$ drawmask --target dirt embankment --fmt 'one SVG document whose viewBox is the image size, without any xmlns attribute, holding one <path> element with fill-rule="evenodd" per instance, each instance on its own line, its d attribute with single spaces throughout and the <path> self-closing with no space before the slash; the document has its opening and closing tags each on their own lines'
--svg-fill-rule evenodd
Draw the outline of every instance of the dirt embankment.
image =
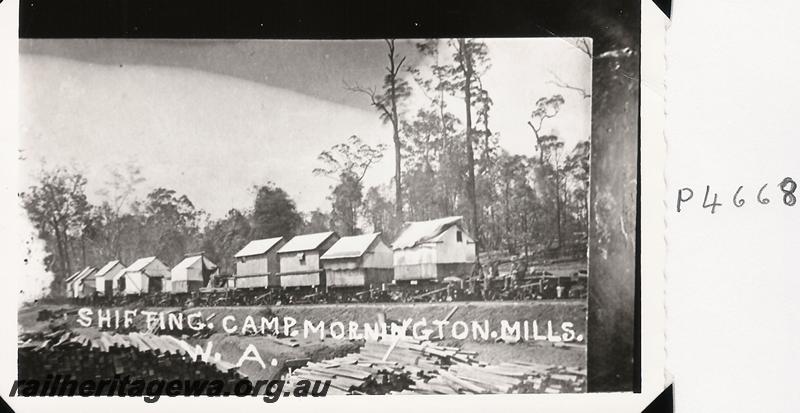
<svg viewBox="0 0 800 413">
<path fill-rule="evenodd" d="M 212 342 L 212 354 L 219 352 L 223 360 L 235 363 L 252 343 L 267 367 L 262 369 L 257 362 L 247 361 L 242 365 L 242 372 L 255 379 L 276 377 L 287 360 L 308 358 L 315 362 L 357 351 L 362 342 L 331 338 L 329 334 L 331 323 L 342 322 L 345 326 L 352 321 L 362 325 L 376 323 L 379 313 L 385 315 L 386 321 L 421 320 L 443 320 L 454 308 L 458 307 L 449 320 L 451 326 L 459 320 L 467 324 L 488 322 L 491 330 L 499 329 L 501 321 L 537 323 L 541 334 L 545 334 L 548 320 L 559 335 L 562 322 L 572 322 L 575 333 L 584 336 L 581 343 L 585 345 L 587 305 L 582 299 L 559 301 L 420 303 L 302 305 L 271 307 L 203 307 L 184 309 L 185 314 L 201 312 L 204 318 L 213 314 L 213 335 L 208 338 L 189 338 L 188 342 L 206 347 L 208 342 Z M 585 367 L 586 359 L 585 346 L 557 347 L 546 341 L 529 341 L 512 344 L 476 338 L 470 333 L 463 339 L 447 338 L 440 342 L 444 345 L 461 347 L 465 350 L 477 352 L 479 360 L 491 363 L 514 360 L 546 364 Z M 315 333 L 306 338 L 301 334 L 294 338 L 297 345 L 293 347 L 278 343 L 267 337 L 234 335 L 224 333 L 222 319 L 232 315 L 232 324 L 241 327 L 249 315 L 259 327 L 261 317 L 294 318 L 298 323 L 296 327 L 301 329 L 305 320 L 315 324 L 324 321 L 328 335 L 322 340 Z M 54 324 L 61 324 L 69 328 L 90 333 L 95 327 L 83 328 L 77 322 L 76 307 L 61 306 L 32 306 L 21 309 L 18 316 L 20 331 L 27 332 L 47 329 Z M 69 314 L 56 320 L 37 320 L 39 311 L 44 308 L 54 311 L 74 310 Z M 141 331 L 146 329 L 145 317 L 136 317 L 134 328 Z M 148 308 L 152 311 L 180 310 L 172 308 Z M 120 311 L 133 308 L 111 308 Z"/>
<path fill-rule="evenodd" d="M 575 333 L 584 336 L 581 343 L 585 345 L 587 306 L 584 301 L 569 301 L 441 303 L 404 304 L 311 305 L 272 307 L 270 316 L 262 307 L 204 307 L 188 309 L 186 313 L 200 311 L 203 315 L 216 314 L 214 328 L 216 332 L 212 338 L 215 346 L 220 345 L 224 348 L 221 352 L 224 358 L 239 357 L 248 344 L 254 344 L 267 365 L 274 356 L 281 366 L 286 359 L 308 357 L 315 361 L 325 359 L 351 351 L 358 347 L 360 343 L 326 337 L 322 342 L 313 333 L 306 339 L 301 334 L 294 338 L 301 345 L 291 348 L 265 341 L 263 337 L 248 337 L 230 336 L 224 333 L 221 320 L 230 314 L 233 318 L 229 325 L 241 328 L 247 316 L 253 316 L 258 327 L 260 316 L 291 317 L 299 322 L 294 328 L 301 328 L 305 319 L 314 324 L 324 322 L 327 329 L 333 322 L 375 323 L 379 313 L 385 314 L 386 319 L 400 321 L 407 319 L 418 321 L 424 318 L 429 321 L 443 319 L 457 306 L 458 308 L 450 319 L 451 324 L 461 320 L 471 326 L 473 320 L 480 323 L 487 320 L 491 329 L 498 329 L 502 319 L 511 323 L 536 321 L 540 330 L 539 334 L 546 334 L 546 325 L 549 320 L 558 334 L 562 322 L 572 322 Z M 464 339 L 446 338 L 441 344 L 460 347 L 468 351 L 476 351 L 481 362 L 496 363 L 513 360 L 585 368 L 586 360 L 585 346 L 573 347 L 558 347 L 547 341 L 524 341 L 512 344 L 474 338 L 471 333 Z M 269 366 L 264 373 L 247 367 L 248 361 L 242 369 L 247 374 L 272 374 L 276 369 Z"/>
<path fill-rule="evenodd" d="M 501 321 L 515 322 L 536 321 L 540 329 L 545 329 L 548 321 L 556 328 L 564 322 L 572 323 L 577 334 L 586 335 L 587 304 L 582 300 L 564 301 L 494 302 L 417 303 L 389 304 L 359 304 L 343 305 L 339 304 L 287 306 L 271 307 L 272 314 L 280 319 L 284 317 L 291 317 L 297 320 L 300 327 L 305 319 L 315 324 L 321 321 L 327 326 L 336 321 L 347 323 L 353 321 L 361 325 L 365 323 L 375 323 L 379 313 L 383 313 L 387 320 L 400 321 L 410 319 L 416 322 L 424 319 L 428 321 L 444 319 L 454 308 L 459 307 L 449 320 L 450 324 L 461 321 L 471 325 L 474 320 L 480 323 L 486 320 L 492 328 L 499 328 Z M 263 315 L 263 307 L 197 307 L 184 312 L 200 311 L 203 315 L 216 314 L 215 319 L 214 330 L 222 332 L 221 319 L 229 315 L 233 316 L 235 322 L 228 325 L 240 327 L 247 316 L 253 316 L 258 324 L 258 318 Z M 471 334 L 465 341 L 474 341 Z"/>
</svg>

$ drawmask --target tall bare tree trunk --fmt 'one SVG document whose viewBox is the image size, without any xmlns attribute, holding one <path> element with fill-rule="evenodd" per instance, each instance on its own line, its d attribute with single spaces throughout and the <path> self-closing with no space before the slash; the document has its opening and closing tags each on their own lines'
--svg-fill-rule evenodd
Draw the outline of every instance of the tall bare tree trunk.
<svg viewBox="0 0 800 413">
<path fill-rule="evenodd" d="M 394 126 L 394 142 L 395 164 L 395 197 L 396 203 L 395 208 L 395 212 L 398 224 L 403 224 L 403 200 L 401 178 L 401 145 L 397 128 L 397 126 Z"/>
<path fill-rule="evenodd" d="M 405 57 L 400 57 L 399 61 L 395 61 L 399 57 L 395 53 L 394 39 L 385 39 L 388 49 L 388 66 L 384 69 L 388 72 L 384 78 L 383 95 L 378 94 L 374 88 L 365 88 L 357 85 L 353 86 L 347 86 L 348 90 L 366 94 L 370 99 L 371 103 L 379 112 L 382 121 L 391 123 L 393 132 L 392 140 L 394 145 L 395 163 L 395 174 L 394 178 L 395 190 L 395 218 L 401 224 L 403 220 L 403 202 L 401 160 L 402 160 L 399 118 L 398 111 L 398 99 L 402 98 L 407 95 L 405 82 L 401 79 L 398 85 L 398 75 L 405 61 Z"/>
<path fill-rule="evenodd" d="M 556 152 L 554 155 L 554 171 L 556 195 L 556 214 L 557 236 L 558 247 L 561 248 L 563 244 L 562 215 L 563 216 L 562 210 L 563 210 L 566 204 L 566 200 L 567 199 L 562 199 L 562 192 L 566 198 L 566 190 L 562 191 L 562 181 L 566 181 L 562 175 L 561 166 L 559 159 L 558 151 L 556 148 Z"/>
<path fill-rule="evenodd" d="M 64 247 L 66 254 L 66 259 L 68 268 L 68 272 L 71 273 L 72 271 L 72 266 L 71 259 L 73 255 L 71 251 L 71 245 L 70 247 L 69 237 L 67 233 L 65 228 L 62 232 L 62 238 L 64 243 Z"/>
<path fill-rule="evenodd" d="M 64 273 L 64 278 L 68 277 L 72 274 L 72 270 L 68 247 L 68 238 L 65 230 L 63 231 L 54 219 L 53 227 L 56 238 L 57 247 L 61 263 L 60 268 Z"/>
<path fill-rule="evenodd" d="M 393 129 L 393 138 L 395 158 L 395 197 L 396 203 L 395 207 L 396 217 L 399 224 L 403 223 L 403 202 L 401 176 L 401 144 L 399 132 L 399 121 L 397 107 L 396 83 L 398 70 L 395 66 L 395 55 L 394 40 L 389 41 L 389 63 L 390 89 L 391 121 Z"/>
<path fill-rule="evenodd" d="M 58 259 L 58 266 L 59 271 L 66 272 L 67 270 L 67 265 L 65 261 L 65 255 L 58 226 L 54 221 L 52 224 L 54 233 L 56 240 L 56 251 Z M 65 277 L 67 277 L 72 274 L 66 274 Z"/>
<path fill-rule="evenodd" d="M 475 171 L 475 164 L 473 147 L 471 107 L 472 100 L 471 91 L 471 86 L 473 74 L 472 58 L 466 47 L 466 41 L 462 37 L 458 42 L 463 61 L 463 67 L 465 79 L 464 90 L 464 97 L 466 116 L 466 146 L 468 173 L 467 182 L 467 195 L 470 203 L 473 225 L 473 229 L 476 239 L 476 246 L 479 247 L 481 238 L 480 233 L 480 227 L 478 217 L 478 211 L 476 194 Z"/>
<path fill-rule="evenodd" d="M 444 90 L 440 90 L 439 95 L 439 103 L 438 107 L 441 124 L 441 145 L 439 153 L 439 166 L 440 176 L 445 167 L 445 163 L 449 164 L 448 145 L 447 125 L 445 115 Z M 450 196 L 449 179 L 442 177 L 441 181 L 443 185 L 443 192 L 442 201 L 443 199 L 442 212 L 446 215 L 453 215 L 451 209 Z M 437 65 L 438 63 L 438 56 L 437 58 Z"/>
<path fill-rule="evenodd" d="M 527 214 L 523 213 L 522 221 L 523 229 L 523 237 L 524 255 L 526 264 L 529 256 L 529 252 L 528 239 L 529 230 Z"/>
<path fill-rule="evenodd" d="M 563 235 L 562 234 L 562 210 L 561 189 L 561 185 L 559 181 L 559 174 L 560 173 L 556 172 L 556 213 L 557 235 L 558 247 L 561 248 L 562 244 Z"/>
<path fill-rule="evenodd" d="M 80 238 L 81 250 L 82 267 L 86 267 L 86 254 L 85 237 L 83 233 L 82 233 Z"/>
<path fill-rule="evenodd" d="M 512 234 L 512 230 L 510 216 L 510 184 L 506 180 L 504 190 L 504 219 L 505 227 L 507 234 Z M 510 242 L 506 244 L 511 254 L 516 254 L 517 247 L 516 240 L 512 237 L 508 237 Z"/>
</svg>

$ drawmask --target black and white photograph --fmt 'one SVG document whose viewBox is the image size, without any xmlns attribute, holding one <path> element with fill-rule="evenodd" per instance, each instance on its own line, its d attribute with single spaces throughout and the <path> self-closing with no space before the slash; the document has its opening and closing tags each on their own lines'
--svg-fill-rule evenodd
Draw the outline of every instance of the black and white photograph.
<svg viewBox="0 0 800 413">
<path fill-rule="evenodd" d="M 164 395 L 257 396 L 267 402 L 288 398 L 346 395 L 439 395 L 563 393 L 638 391 L 636 322 L 637 169 L 639 40 L 632 24 L 615 22 L 605 36 L 591 35 L 615 20 L 612 13 L 601 19 L 587 14 L 561 26 L 591 21 L 591 28 L 538 36 L 319 38 L 123 38 L 35 36 L 19 39 L 19 219 L 25 223 L 26 264 L 19 291 L 16 393 L 25 396 L 79 395 L 87 385 L 94 395 L 139 396 L 152 403 Z"/>
<path fill-rule="evenodd" d="M 0 260 L 4 277 L 0 295 L 0 412 L 249 411 L 255 409 L 298 412 L 618 412 L 797 411 L 798 238 L 797 81 L 798 54 L 791 52 L 800 5 L 791 1 L 753 2 L 642 0 L 370 1 L 0 0 Z"/>
</svg>

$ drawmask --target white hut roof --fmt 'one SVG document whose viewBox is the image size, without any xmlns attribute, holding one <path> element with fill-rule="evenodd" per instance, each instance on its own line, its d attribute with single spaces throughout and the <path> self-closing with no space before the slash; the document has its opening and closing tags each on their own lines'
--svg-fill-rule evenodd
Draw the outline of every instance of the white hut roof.
<svg viewBox="0 0 800 413">
<path fill-rule="evenodd" d="M 185 257 L 181 262 L 176 265 L 173 269 L 187 268 L 194 264 L 201 259 L 204 261 L 204 264 L 208 269 L 213 270 L 217 268 L 217 266 L 207 258 L 202 255 L 194 255 L 196 256 Z"/>
<path fill-rule="evenodd" d="M 411 222 L 406 222 L 405 227 L 397 238 L 392 244 L 392 249 L 397 249 L 412 248 L 420 244 L 428 241 L 436 237 L 441 234 L 452 226 L 460 224 L 462 220 L 462 216 L 451 216 L 427 221 Z"/>
<path fill-rule="evenodd" d="M 140 271 L 146 267 L 152 262 L 158 258 L 156 256 L 141 258 L 137 260 L 124 270 L 127 272 L 133 272 Z"/>
<path fill-rule="evenodd" d="M 94 274 L 96 270 L 96 268 L 92 267 L 87 267 L 82 271 L 81 271 L 79 275 L 72 280 L 73 282 L 77 282 L 85 279 L 90 276 Z"/>
<path fill-rule="evenodd" d="M 122 263 L 118 260 L 112 260 L 107 263 L 102 267 L 95 273 L 95 277 L 101 277 L 106 275 L 112 269 L 118 264 L 122 265 L 120 264 Z"/>
<path fill-rule="evenodd" d="M 78 271 L 77 271 L 70 276 L 65 279 L 64 281 L 65 283 L 69 283 L 76 279 L 82 272 L 86 270 L 87 267 L 83 269 Z"/>
<path fill-rule="evenodd" d="M 120 275 L 124 274 L 126 269 L 127 268 L 123 266 L 123 267 L 116 271 L 108 273 L 105 277 L 108 280 L 118 279 Z M 125 265 L 121 263 L 120 261 L 120 264 Z"/>
<path fill-rule="evenodd" d="M 315 250 L 328 239 L 336 233 L 330 231 L 319 233 L 302 235 L 296 236 L 286 243 L 282 248 L 278 250 L 278 253 L 285 253 L 306 251 Z"/>
<path fill-rule="evenodd" d="M 250 241 L 247 245 L 234 255 L 234 258 L 236 258 L 263 254 L 267 252 L 280 242 L 284 237 L 275 237 L 277 238 L 272 238 L 256 240 Z"/>
<path fill-rule="evenodd" d="M 124 268 L 123 268 L 112 275 L 111 275 L 110 279 L 115 280 L 122 278 L 127 271 L 129 269 L 126 267 Z"/>
<path fill-rule="evenodd" d="M 380 234 L 381 233 L 368 234 L 342 237 L 328 250 L 320 257 L 323 259 L 356 258 L 363 256 L 373 244 Z"/>
</svg>

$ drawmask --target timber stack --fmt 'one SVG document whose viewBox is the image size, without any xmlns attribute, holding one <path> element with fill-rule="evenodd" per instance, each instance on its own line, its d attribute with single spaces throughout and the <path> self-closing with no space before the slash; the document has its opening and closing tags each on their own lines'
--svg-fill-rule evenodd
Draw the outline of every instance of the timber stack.
<svg viewBox="0 0 800 413">
<path fill-rule="evenodd" d="M 400 391 L 413 383 L 410 377 L 410 373 L 397 362 L 386 362 L 354 353 L 346 356 L 318 362 L 312 362 L 291 372 L 289 383 L 291 387 L 299 380 L 320 381 L 324 382 L 329 380 L 331 382 L 328 395 L 347 394 L 387 394 L 393 391 Z"/>
<path fill-rule="evenodd" d="M 368 340 L 360 351 L 346 356 L 309 364 L 290 373 L 290 384 L 300 379 L 331 381 L 331 394 L 477 394 L 500 393 L 566 393 L 585 392 L 586 375 L 585 370 L 520 362 L 505 362 L 495 365 L 484 363 L 477 360 L 477 353 L 402 336 L 384 335 L 377 341 Z"/>
<path fill-rule="evenodd" d="M 33 375 L 43 371 L 55 375 L 68 375 L 77 380 L 107 378 L 115 375 L 128 376 L 132 379 L 188 380 L 193 379 L 222 380 L 226 386 L 233 385 L 241 376 L 233 364 L 214 359 L 203 360 L 200 349 L 196 349 L 184 341 L 173 336 L 135 333 L 125 334 L 113 334 L 106 332 L 91 336 L 66 330 L 59 330 L 46 334 L 21 338 L 18 344 L 19 352 L 19 371 L 21 375 Z M 34 379 L 38 377 L 19 377 Z"/>
</svg>

